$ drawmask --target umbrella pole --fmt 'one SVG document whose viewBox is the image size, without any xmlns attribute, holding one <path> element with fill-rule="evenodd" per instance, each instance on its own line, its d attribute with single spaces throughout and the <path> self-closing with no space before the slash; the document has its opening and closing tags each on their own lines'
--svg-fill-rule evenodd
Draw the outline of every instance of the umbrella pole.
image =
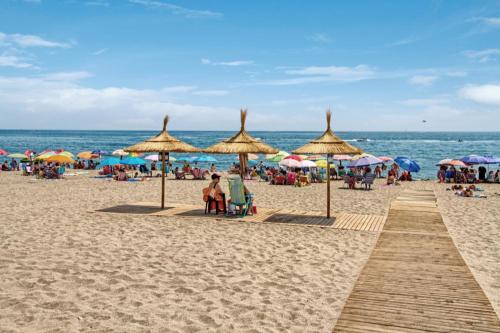
<svg viewBox="0 0 500 333">
<path fill-rule="evenodd" d="M 330 218 L 330 165 L 329 160 L 327 155 L 327 175 L 326 173 L 327 179 L 327 218 Z"/>
<path fill-rule="evenodd" d="M 244 176 L 246 172 L 246 158 L 245 160 L 246 155 L 244 154 L 239 154 L 240 170 L 240 175 L 243 180 L 244 178 Z"/>
<path fill-rule="evenodd" d="M 162 152 L 162 188 L 161 205 L 161 209 L 164 209 L 165 199 L 165 152 Z"/>
</svg>

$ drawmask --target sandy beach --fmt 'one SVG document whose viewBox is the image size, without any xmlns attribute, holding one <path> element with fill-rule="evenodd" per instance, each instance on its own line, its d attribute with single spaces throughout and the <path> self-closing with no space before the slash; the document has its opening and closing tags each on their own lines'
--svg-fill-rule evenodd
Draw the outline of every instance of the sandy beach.
<svg viewBox="0 0 500 333">
<path fill-rule="evenodd" d="M 3 332 L 220 332 L 331 332 L 346 299 L 377 240 L 377 233 L 327 228 L 320 228 L 172 217 L 161 217 L 127 214 L 95 213 L 97 209 L 141 201 L 160 202 L 160 182 L 158 178 L 146 182 L 122 183 L 91 178 L 89 174 L 54 181 L 40 180 L 5 172 L 0 175 L 1 195 L 0 222 L 0 326 Z M 382 215 L 387 213 L 391 201 L 405 188 L 435 189 L 439 199 L 439 207 L 454 241 L 496 310 L 500 315 L 500 231 L 498 186 L 484 186 L 488 199 L 460 198 L 445 190 L 446 185 L 432 182 L 415 182 L 396 187 L 384 187 L 378 182 L 372 191 L 353 191 L 340 189 L 342 182 L 334 182 L 332 194 L 332 211 Z M 305 188 L 272 186 L 254 181 L 247 185 L 255 193 L 257 207 L 287 207 L 323 211 L 325 207 L 325 186 L 319 183 Z M 198 204 L 202 207 L 201 190 L 207 182 L 167 180 L 167 202 Z"/>
</svg>

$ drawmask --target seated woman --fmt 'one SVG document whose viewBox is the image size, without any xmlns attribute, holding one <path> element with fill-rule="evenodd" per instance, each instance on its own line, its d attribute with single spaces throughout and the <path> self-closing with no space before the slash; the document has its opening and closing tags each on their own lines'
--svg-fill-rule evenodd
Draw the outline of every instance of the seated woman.
<svg viewBox="0 0 500 333">
<path fill-rule="evenodd" d="M 208 210 L 209 213 L 212 209 L 215 209 L 217 214 L 220 211 L 226 213 L 226 205 L 225 194 L 220 186 L 220 175 L 214 173 L 211 177 L 212 180 L 207 188 L 203 189 L 203 199 L 207 204 L 205 214 Z"/>
<path fill-rule="evenodd" d="M 128 177 L 125 171 L 125 169 L 121 168 L 120 170 L 119 168 L 118 174 L 115 179 L 118 181 L 127 181 L 128 179 Z"/>
<path fill-rule="evenodd" d="M 175 177 L 175 179 L 182 180 L 180 179 L 184 179 L 185 181 L 186 177 L 185 172 L 180 172 L 178 167 L 176 167 L 174 171 Z"/>
<path fill-rule="evenodd" d="M 495 174 L 493 170 L 491 170 L 488 174 L 487 179 L 486 177 L 486 182 L 491 183 L 495 182 Z"/>
<path fill-rule="evenodd" d="M 217 171 L 217 170 L 216 166 L 213 162 L 210 167 L 210 173 L 216 173 Z"/>
</svg>

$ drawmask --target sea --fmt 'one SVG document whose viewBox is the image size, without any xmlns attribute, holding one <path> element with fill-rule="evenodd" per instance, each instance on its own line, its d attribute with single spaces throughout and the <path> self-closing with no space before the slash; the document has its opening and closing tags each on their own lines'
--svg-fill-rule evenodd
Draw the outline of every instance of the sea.
<svg viewBox="0 0 500 333">
<path fill-rule="evenodd" d="M 335 132 L 339 137 L 373 155 L 394 157 L 405 156 L 415 160 L 421 167 L 421 171 L 414 176 L 421 179 L 434 178 L 437 170 L 436 163 L 445 158 L 459 158 L 470 154 L 500 156 L 500 132 Z M 39 152 L 49 149 L 64 149 L 75 154 L 82 151 L 99 149 L 111 152 L 144 140 L 155 135 L 158 131 L 95 131 L 73 130 L 0 130 L 0 148 L 12 153 L 21 153 L 28 149 Z M 298 132 L 256 131 L 249 134 L 275 147 L 289 152 L 298 147 L 319 136 L 322 132 Z M 235 132 L 217 131 L 169 131 L 176 137 L 197 147 L 204 148 L 231 136 Z M 238 159 L 235 155 L 214 155 L 219 169 L 227 168 Z M 497 164 L 488 168 L 500 168 Z M 181 156 L 184 154 L 172 154 L 171 156 Z"/>
</svg>

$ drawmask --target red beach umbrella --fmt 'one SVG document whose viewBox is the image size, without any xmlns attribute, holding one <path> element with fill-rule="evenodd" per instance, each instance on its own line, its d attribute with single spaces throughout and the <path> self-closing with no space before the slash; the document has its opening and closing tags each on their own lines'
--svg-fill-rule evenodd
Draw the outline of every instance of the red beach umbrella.
<svg viewBox="0 0 500 333">
<path fill-rule="evenodd" d="M 7 151 L 6 151 L 2 149 L 0 149 L 0 156 L 3 156 L 8 155 Z"/>
</svg>

